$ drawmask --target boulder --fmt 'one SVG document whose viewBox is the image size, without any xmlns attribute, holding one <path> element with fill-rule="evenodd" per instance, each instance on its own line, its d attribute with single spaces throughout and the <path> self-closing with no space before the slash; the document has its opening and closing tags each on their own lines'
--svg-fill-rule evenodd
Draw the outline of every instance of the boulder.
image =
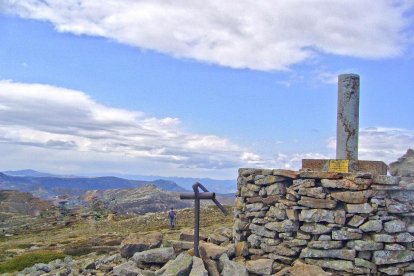
<svg viewBox="0 0 414 276">
<path fill-rule="evenodd" d="M 210 258 L 216 260 L 220 258 L 220 256 L 227 252 L 227 248 L 210 243 L 200 243 L 199 248 L 200 255 L 202 259 L 206 259 Z"/>
<path fill-rule="evenodd" d="M 218 270 L 216 262 L 210 259 L 204 259 L 203 261 L 206 267 L 209 276 L 220 276 L 220 274 Z"/>
<path fill-rule="evenodd" d="M 251 260 L 246 262 L 246 269 L 247 269 L 249 273 L 254 273 L 260 275 L 270 275 L 272 272 L 272 268 L 274 261 L 275 260 L 267 259 L 259 259 L 255 260 Z"/>
<path fill-rule="evenodd" d="M 230 261 L 227 255 L 225 254 L 224 254 L 220 257 L 219 262 L 221 268 L 222 266 L 221 275 L 224 276 L 232 276 L 236 275 L 241 276 L 248 276 L 248 274 L 247 270 L 245 266 L 239 263 L 233 262 L 235 261 Z"/>
<path fill-rule="evenodd" d="M 120 252 L 122 257 L 127 258 L 132 257 L 136 252 L 140 252 L 159 247 L 162 243 L 163 235 L 159 232 L 155 232 L 153 233 L 145 234 L 137 233 L 133 233 L 123 240 L 121 244 L 121 248 Z"/>
<path fill-rule="evenodd" d="M 191 270 L 192 265 L 193 261 L 193 257 L 188 254 L 187 252 L 184 252 L 179 255 L 178 255 L 176 259 L 172 261 L 167 264 L 164 273 L 161 275 L 166 276 L 188 276 Z"/>
<path fill-rule="evenodd" d="M 113 268 L 113 275 L 141 275 L 141 269 L 139 269 L 134 261 L 129 261 L 124 263 L 123 263 L 114 267 Z"/>
<path fill-rule="evenodd" d="M 165 248 L 159 248 L 151 249 L 146 251 L 140 252 L 135 253 L 131 259 L 134 261 L 138 264 L 164 264 L 168 262 L 170 260 L 175 259 L 176 256 L 173 248 L 172 247 L 169 247 Z"/>
<path fill-rule="evenodd" d="M 389 164 L 390 174 L 393 176 L 404 176 L 409 177 L 409 176 L 413 177 L 414 175 L 414 150 L 412 149 L 408 149 L 406 153 L 395 162 L 393 162 Z"/>
<path fill-rule="evenodd" d="M 208 272 L 205 267 L 203 262 L 202 259 L 195 256 L 193 256 L 193 259 L 191 271 L 189 275 L 190 276 L 208 276 Z"/>
<path fill-rule="evenodd" d="M 311 265 L 303 263 L 300 261 L 296 261 L 292 267 L 287 267 L 281 270 L 277 273 L 276 272 L 275 276 L 305 276 L 303 275 L 310 276 L 329 276 L 332 274 L 327 272 L 326 272 L 320 267 L 315 265 Z"/>
<path fill-rule="evenodd" d="M 183 241 L 187 241 L 192 242 L 194 241 L 194 230 L 185 230 L 181 232 L 180 235 L 179 239 Z M 207 236 L 201 233 L 199 233 L 199 239 L 202 240 L 207 241 Z"/>
</svg>

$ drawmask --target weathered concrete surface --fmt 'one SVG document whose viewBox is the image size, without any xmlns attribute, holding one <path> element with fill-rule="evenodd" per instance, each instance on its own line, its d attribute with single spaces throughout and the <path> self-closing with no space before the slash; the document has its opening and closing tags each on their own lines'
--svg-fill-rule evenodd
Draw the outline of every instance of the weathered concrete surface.
<svg viewBox="0 0 414 276">
<path fill-rule="evenodd" d="M 338 92 L 337 115 L 337 130 L 336 159 L 358 160 L 358 144 L 359 122 L 359 76 L 355 74 L 343 74 L 338 76 Z"/>
</svg>

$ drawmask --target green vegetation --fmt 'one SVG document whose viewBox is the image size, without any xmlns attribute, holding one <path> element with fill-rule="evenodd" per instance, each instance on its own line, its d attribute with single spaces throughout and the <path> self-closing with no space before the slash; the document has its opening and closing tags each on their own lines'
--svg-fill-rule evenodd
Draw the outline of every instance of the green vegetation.
<svg viewBox="0 0 414 276">
<path fill-rule="evenodd" d="M 23 270 L 24 268 L 29 267 L 37 263 L 48 263 L 56 259 L 62 259 L 66 256 L 63 253 L 54 251 L 49 251 L 45 250 L 41 251 L 26 253 L 13 258 L 2 263 L 0 263 L 0 273 L 3 273 Z"/>
</svg>

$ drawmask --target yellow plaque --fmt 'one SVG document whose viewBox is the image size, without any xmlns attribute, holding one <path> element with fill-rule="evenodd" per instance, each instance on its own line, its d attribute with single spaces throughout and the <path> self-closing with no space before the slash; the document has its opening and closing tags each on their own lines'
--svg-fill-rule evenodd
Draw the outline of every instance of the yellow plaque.
<svg viewBox="0 0 414 276">
<path fill-rule="evenodd" d="M 348 173 L 349 171 L 349 160 L 330 160 L 329 165 L 329 171 L 331 172 Z"/>
</svg>

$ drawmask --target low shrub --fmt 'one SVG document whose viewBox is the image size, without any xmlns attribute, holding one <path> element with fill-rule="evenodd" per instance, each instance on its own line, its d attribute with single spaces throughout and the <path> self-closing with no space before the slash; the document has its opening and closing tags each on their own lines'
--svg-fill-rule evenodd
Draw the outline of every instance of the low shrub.
<svg viewBox="0 0 414 276">
<path fill-rule="evenodd" d="M 23 254 L 15 257 L 0 264 L 0 273 L 3 273 L 23 270 L 24 268 L 32 266 L 37 263 L 48 263 L 56 259 L 62 259 L 66 256 L 62 252 L 52 251 L 48 251 L 45 250 L 41 251 L 37 251 Z"/>
</svg>

